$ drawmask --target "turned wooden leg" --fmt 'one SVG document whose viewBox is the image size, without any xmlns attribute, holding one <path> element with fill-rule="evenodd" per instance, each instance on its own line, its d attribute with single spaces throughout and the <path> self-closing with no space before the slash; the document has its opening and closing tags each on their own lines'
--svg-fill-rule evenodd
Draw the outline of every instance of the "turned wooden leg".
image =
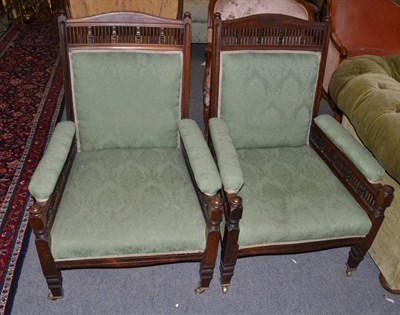
<svg viewBox="0 0 400 315">
<path fill-rule="evenodd" d="M 47 204 L 38 202 L 31 206 L 29 210 L 30 215 L 29 222 L 35 236 L 35 242 L 43 274 L 45 276 L 48 287 L 50 291 L 48 298 L 52 300 L 63 298 L 62 281 L 61 272 L 57 268 L 51 252 L 49 235 L 46 224 L 46 216 L 45 216 Z"/>
<path fill-rule="evenodd" d="M 238 252 L 239 226 L 239 221 L 242 215 L 242 201 L 240 197 L 236 195 L 227 195 L 228 205 L 229 209 L 226 209 L 225 216 L 225 228 L 222 242 L 221 255 L 220 272 L 221 280 L 221 286 L 224 293 L 227 293 L 229 288 L 234 271 L 237 259 Z"/>
<path fill-rule="evenodd" d="M 222 245 L 221 260 L 220 266 L 221 286 L 224 293 L 227 293 L 230 285 L 231 280 L 233 276 L 236 263 L 237 259 L 238 245 L 237 241 L 238 241 L 239 230 L 232 226 L 228 223 L 226 223 Z"/>
<path fill-rule="evenodd" d="M 199 287 L 195 289 L 195 294 L 200 294 L 209 289 L 210 283 L 212 279 L 216 260 L 218 251 L 218 247 L 220 238 L 220 225 L 222 218 L 223 207 L 223 203 L 221 199 L 216 195 L 209 197 L 208 206 L 209 209 L 208 214 L 209 218 L 207 224 L 207 244 L 200 267 L 200 282 Z"/>
<path fill-rule="evenodd" d="M 48 295 L 48 299 L 53 300 L 62 299 L 63 297 L 62 281 L 62 277 L 61 272 L 57 272 L 59 273 L 56 275 L 45 275 L 48 287 L 50 291 Z"/>
<path fill-rule="evenodd" d="M 351 277 L 353 273 L 357 268 L 360 263 L 364 258 L 366 254 L 367 251 L 368 250 L 364 249 L 362 245 L 356 245 L 351 247 L 351 249 L 349 253 L 349 257 L 347 263 L 346 276 Z"/>
</svg>

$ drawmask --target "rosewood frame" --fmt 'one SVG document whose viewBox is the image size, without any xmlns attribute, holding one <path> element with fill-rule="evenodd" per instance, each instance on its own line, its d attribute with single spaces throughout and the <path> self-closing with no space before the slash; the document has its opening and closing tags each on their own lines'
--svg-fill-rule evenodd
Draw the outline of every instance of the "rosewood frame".
<svg viewBox="0 0 400 315">
<path fill-rule="evenodd" d="M 393 190 L 391 186 L 371 183 L 365 178 L 351 161 L 325 135 L 314 122 L 311 123 L 309 138 L 309 143 L 365 211 L 372 223 L 372 228 L 366 237 L 354 237 L 283 244 L 261 244 L 250 247 L 242 247 L 238 244 L 241 219 L 244 211 L 241 197 L 236 193 L 223 192 L 225 225 L 222 242 L 220 272 L 223 291 L 227 293 L 238 257 L 269 254 L 292 253 L 305 252 L 342 246 L 352 246 L 347 263 L 346 273 L 349 277 L 362 260 L 373 241 L 384 218 L 384 211 L 390 204 L 393 198 Z M 322 88 L 330 29 L 330 19 L 323 23 L 302 20 L 288 16 L 269 14 L 256 15 L 235 20 L 222 21 L 219 12 L 214 17 L 211 71 L 211 87 L 210 110 L 205 112 L 206 121 L 218 115 L 219 97 L 220 63 L 221 52 L 237 50 L 291 50 L 316 51 L 321 53 L 321 59 L 312 114 L 313 119 L 319 114 L 319 104 L 323 95 Z M 290 44 L 285 44 L 285 38 L 293 28 L 303 30 L 300 34 L 310 34 L 307 39 L 300 39 Z M 211 137 L 209 137 L 209 144 L 214 154 Z M 253 34 L 265 34 L 261 38 Z M 270 31 L 262 33 L 263 28 Z"/>
<path fill-rule="evenodd" d="M 183 51 L 181 118 L 188 118 L 190 63 L 190 15 L 186 13 L 183 21 L 169 20 L 138 13 L 119 12 L 78 19 L 66 19 L 63 15 L 59 19 L 59 26 L 63 69 L 65 78 L 65 92 L 67 119 L 74 122 L 74 112 L 72 106 L 72 89 L 68 53 L 70 49 L 83 49 L 87 50 L 101 48 L 147 49 L 163 51 Z M 206 223 L 206 247 L 202 253 L 181 253 L 126 256 L 128 257 L 84 259 L 80 260 L 66 260 L 58 261 L 54 259 L 51 250 L 51 240 L 50 233 L 77 150 L 76 140 L 74 140 L 68 157 L 54 191 L 49 200 L 42 202 L 36 201 L 29 209 L 29 222 L 35 236 L 35 241 L 41 266 L 50 291 L 49 298 L 54 300 L 63 297 L 61 270 L 79 268 L 91 268 L 132 267 L 190 261 L 200 261 L 200 283 L 195 293 L 201 293 L 208 288 L 213 275 L 220 237 L 220 223 L 222 218 L 223 206 L 221 198 L 217 195 L 209 196 L 202 193 L 197 186 L 185 150 L 182 145 L 182 150 L 191 179 L 197 193 Z"/>
</svg>

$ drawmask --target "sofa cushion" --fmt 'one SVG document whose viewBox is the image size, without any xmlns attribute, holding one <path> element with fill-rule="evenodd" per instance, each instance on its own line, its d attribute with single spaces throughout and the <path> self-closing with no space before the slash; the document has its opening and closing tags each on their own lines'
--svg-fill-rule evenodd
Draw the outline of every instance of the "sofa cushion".
<svg viewBox="0 0 400 315">
<path fill-rule="evenodd" d="M 239 242 L 240 246 L 278 242 L 310 241 L 353 236 L 365 236 L 371 228 L 371 223 L 368 216 L 337 178 L 333 174 L 328 167 L 310 147 L 306 146 L 259 149 L 248 149 L 238 150 L 239 157 L 244 177 L 245 184 L 239 194 L 243 200 L 243 215 L 240 226 Z"/>
<path fill-rule="evenodd" d="M 77 153 L 68 182 L 51 231 L 52 251 L 55 259 L 78 259 L 154 253 L 187 252 L 199 252 L 205 249 L 205 227 L 203 215 L 180 150 L 176 149 L 131 149 L 101 150 Z"/>
<path fill-rule="evenodd" d="M 329 90 L 331 96 L 334 101 L 350 120 L 363 144 L 367 147 L 381 164 L 396 180 L 400 181 L 400 65 L 400 56 L 388 56 L 384 57 L 374 56 L 360 56 L 345 60 L 336 70 L 331 79 Z"/>
<path fill-rule="evenodd" d="M 256 148 L 280 146 L 298 146 L 306 143 L 311 120 L 315 89 L 320 60 L 320 54 L 311 52 L 283 51 L 264 52 L 256 51 L 244 51 L 240 52 L 222 52 L 221 68 L 222 82 L 220 89 L 219 116 L 224 119 L 227 124 L 236 148 Z"/>
<path fill-rule="evenodd" d="M 123 50 L 99 50 L 93 51 L 76 50 L 70 53 L 70 57 L 73 91 L 73 101 L 78 139 L 78 146 L 81 151 L 117 148 L 139 148 L 176 147 L 178 138 L 177 125 L 180 115 L 182 64 L 182 54 L 178 52 L 155 52 L 149 51 L 135 52 Z M 152 88 L 157 85 L 157 89 Z"/>
</svg>

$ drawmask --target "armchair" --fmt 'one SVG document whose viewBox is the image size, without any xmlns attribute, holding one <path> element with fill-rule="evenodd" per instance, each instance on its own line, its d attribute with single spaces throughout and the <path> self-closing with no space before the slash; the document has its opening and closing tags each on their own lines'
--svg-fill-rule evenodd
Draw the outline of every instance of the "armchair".
<svg viewBox="0 0 400 315">
<path fill-rule="evenodd" d="M 168 20 L 139 13 L 124 13 L 120 12 L 78 19 L 59 18 L 59 25 L 66 94 L 67 120 L 58 124 L 45 154 L 31 180 L 29 189 L 36 202 L 31 208 L 29 221 L 35 235 L 35 241 L 43 273 L 50 289 L 49 298 L 54 300 L 63 296 L 61 270 L 75 268 L 128 267 L 191 261 L 200 261 L 200 285 L 195 291 L 199 294 L 209 287 L 218 251 L 222 213 L 222 203 L 218 195 L 221 185 L 217 169 L 201 132 L 195 123 L 188 118 L 190 52 L 190 16 L 186 15 L 183 21 Z"/>
<path fill-rule="evenodd" d="M 225 227 L 223 233 L 220 271 L 223 291 L 227 293 L 234 271 L 237 258 L 256 255 L 304 252 L 351 245 L 346 272 L 350 276 L 362 260 L 376 235 L 383 220 L 385 208 L 391 204 L 394 188 L 378 183 L 385 172 L 369 152 L 364 149 L 334 118 L 328 115 L 318 116 L 322 90 L 322 74 L 324 70 L 330 27 L 330 22 L 320 23 L 277 14 L 261 14 L 233 20 L 223 20 L 218 12 L 214 17 L 211 59 L 211 88 L 210 111 L 206 117 L 210 126 L 209 143 L 217 162 L 223 186 L 224 212 Z"/>
</svg>

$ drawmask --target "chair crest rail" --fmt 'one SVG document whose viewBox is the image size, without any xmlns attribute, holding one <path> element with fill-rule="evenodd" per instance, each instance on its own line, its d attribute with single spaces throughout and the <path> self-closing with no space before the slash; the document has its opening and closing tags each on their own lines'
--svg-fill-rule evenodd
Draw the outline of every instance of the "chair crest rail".
<svg viewBox="0 0 400 315">
<path fill-rule="evenodd" d="M 98 17 L 90 17 L 79 19 L 67 19 L 63 16 L 60 17 L 60 22 L 65 25 L 65 30 L 68 40 L 68 45 L 72 47 L 76 46 L 87 45 L 93 46 L 106 44 L 127 45 L 183 45 L 184 41 L 185 28 L 187 24 L 190 24 L 190 15 L 186 14 L 184 20 L 171 20 L 154 17 L 145 16 L 135 12 L 123 13 L 126 18 L 118 21 L 114 19 L 113 13 L 101 15 L 101 19 Z"/>
<path fill-rule="evenodd" d="M 237 19 L 234 25 L 231 20 L 226 20 L 222 21 L 221 33 L 223 38 L 221 45 L 223 50 L 229 50 L 229 47 L 244 46 L 252 49 L 273 48 L 282 49 L 282 48 L 295 50 L 297 46 L 302 49 L 319 50 L 324 44 L 325 25 L 322 23 L 315 22 L 310 25 L 310 21 L 303 22 L 303 20 L 288 16 L 286 18 L 287 23 L 278 22 L 277 15 L 273 14 L 267 15 L 258 15 Z M 261 27 L 256 24 L 263 21 L 263 26 Z"/>
</svg>

